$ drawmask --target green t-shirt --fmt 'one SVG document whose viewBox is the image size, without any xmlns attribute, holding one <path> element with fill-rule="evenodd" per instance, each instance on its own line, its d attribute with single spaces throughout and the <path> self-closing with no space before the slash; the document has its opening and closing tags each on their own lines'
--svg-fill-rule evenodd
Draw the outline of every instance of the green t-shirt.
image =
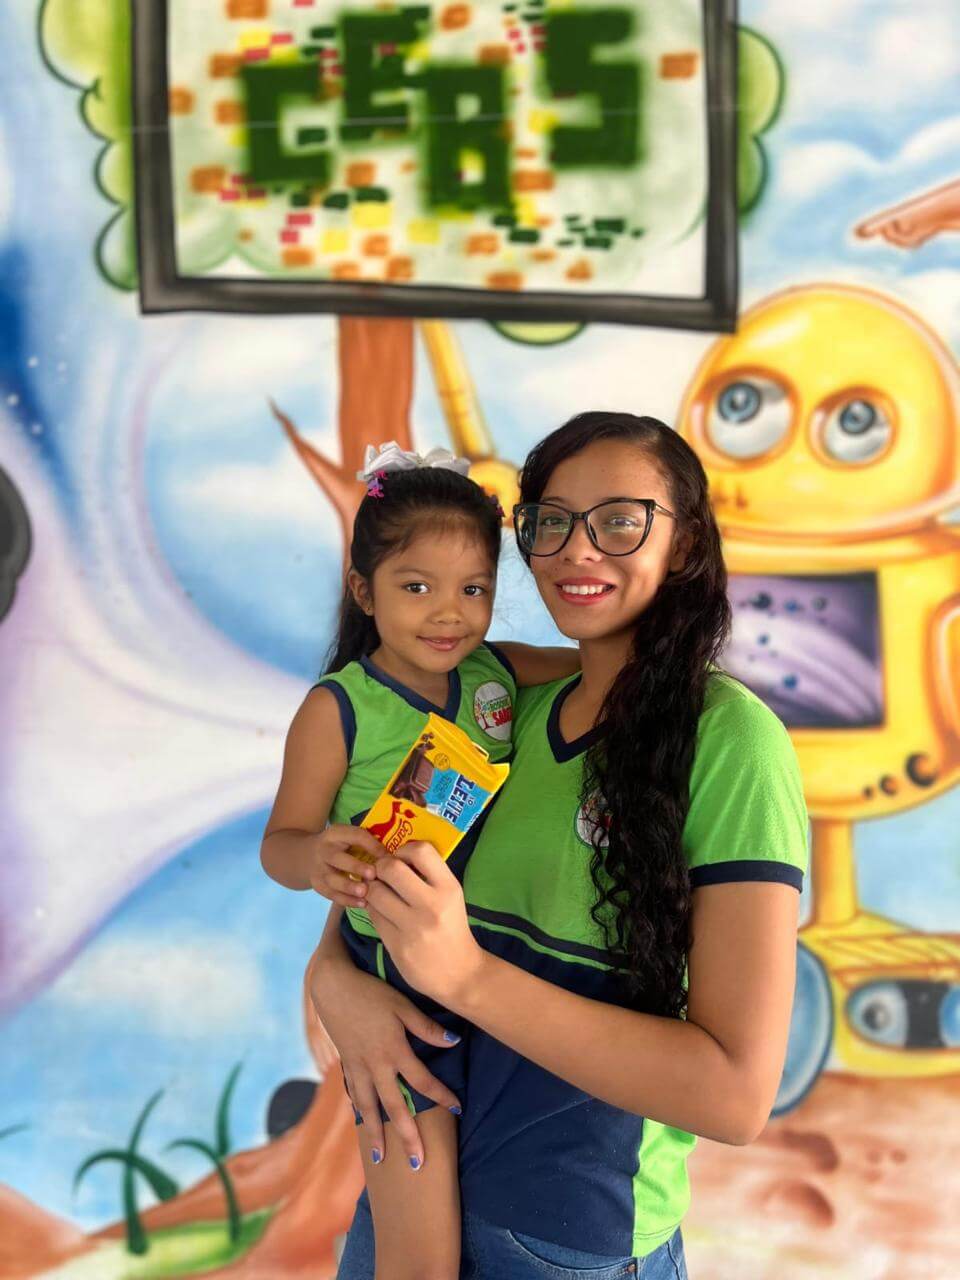
<svg viewBox="0 0 960 1280">
<path fill-rule="evenodd" d="M 437 714 L 459 727 L 496 762 L 508 760 L 512 751 L 513 710 L 516 698 L 516 684 L 511 665 L 495 646 L 484 644 L 464 659 L 450 674 L 447 704 L 441 708 L 378 669 L 368 658 L 352 662 L 338 672 L 325 676 L 318 685 L 329 689 L 337 699 L 348 759 L 348 770 L 334 800 L 329 821 L 340 824 L 360 823 L 424 728 L 430 713 Z M 379 936 L 365 909 L 347 908 L 345 918 L 353 928 L 371 938 Z M 461 857 L 469 835 L 452 856 Z"/>
<path fill-rule="evenodd" d="M 686 1160 L 695 1140 L 691 1135 L 600 1102 L 525 1059 L 482 1031 L 474 1030 L 468 1053 L 468 1097 L 461 1128 L 461 1186 L 464 1205 L 487 1220 L 538 1238 L 596 1253 L 646 1255 L 671 1236 L 689 1204 Z M 465 871 L 464 885 L 471 924 L 479 940 L 489 950 L 562 987 L 597 1000 L 624 1004 L 624 990 L 601 930 L 589 913 L 597 896 L 589 870 L 594 815 L 580 804 L 583 756 L 597 736 L 592 732 L 569 744 L 559 734 L 560 709 L 578 677 L 520 692 L 511 776 L 492 811 Z M 742 685 L 719 672 L 709 683 L 690 780 L 690 807 L 682 838 L 693 886 L 748 880 L 785 882 L 799 889 L 807 858 L 807 821 L 796 757 L 786 730 L 770 710 Z"/>
</svg>

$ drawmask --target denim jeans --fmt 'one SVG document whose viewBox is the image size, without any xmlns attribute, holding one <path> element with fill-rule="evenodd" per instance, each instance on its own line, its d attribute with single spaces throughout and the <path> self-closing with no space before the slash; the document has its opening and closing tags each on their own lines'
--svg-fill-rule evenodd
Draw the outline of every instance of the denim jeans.
<svg viewBox="0 0 960 1280">
<path fill-rule="evenodd" d="M 535 1239 L 492 1224 L 467 1211 L 463 1215 L 460 1280 L 688 1280 L 680 1231 L 664 1244 L 643 1258 L 596 1255 Z M 374 1234 L 368 1200 L 365 1192 L 359 1200 L 337 1274 L 337 1280 L 374 1280 Z"/>
</svg>

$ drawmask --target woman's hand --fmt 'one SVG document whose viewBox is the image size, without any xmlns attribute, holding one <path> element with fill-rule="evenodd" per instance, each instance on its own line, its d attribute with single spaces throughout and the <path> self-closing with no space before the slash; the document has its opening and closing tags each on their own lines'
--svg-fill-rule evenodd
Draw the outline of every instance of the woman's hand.
<svg viewBox="0 0 960 1280">
<path fill-rule="evenodd" d="M 460 994 L 478 979 L 485 954 L 470 932 L 462 887 L 434 847 L 427 842 L 415 841 L 403 845 L 395 855 L 381 858 L 376 865 L 376 879 L 369 884 L 366 897 L 369 915 L 398 970 L 411 986 L 456 1013 Z"/>
<path fill-rule="evenodd" d="M 381 1102 L 391 1122 L 394 1143 L 399 1142 L 406 1157 L 416 1157 L 422 1166 L 425 1154 L 416 1120 L 410 1114 L 397 1082 L 398 1074 L 415 1089 L 446 1108 L 460 1107 L 460 1099 L 425 1068 L 410 1046 L 408 1032 L 433 1045 L 450 1048 L 457 1041 L 448 1039 L 443 1028 L 419 1010 L 411 1001 L 379 979 L 357 969 L 349 959 L 324 957 L 315 951 L 308 970 L 307 982 L 313 1007 L 340 1056 L 348 1094 L 361 1115 L 372 1144 L 386 1158 L 388 1151 L 379 1106 Z"/>
</svg>

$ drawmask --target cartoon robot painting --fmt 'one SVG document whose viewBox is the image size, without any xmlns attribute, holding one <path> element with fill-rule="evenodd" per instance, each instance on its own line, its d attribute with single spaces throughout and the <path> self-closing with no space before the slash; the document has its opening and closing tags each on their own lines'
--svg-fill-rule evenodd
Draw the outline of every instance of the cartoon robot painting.
<svg viewBox="0 0 960 1280">
<path fill-rule="evenodd" d="M 864 909 L 857 894 L 853 823 L 892 815 L 928 802 L 960 782 L 960 527 L 949 521 L 960 505 L 960 381 L 955 363 L 932 331 L 899 302 L 863 289 L 832 285 L 792 289 L 768 299 L 744 315 L 737 335 L 718 341 L 708 352 L 686 394 L 679 426 L 705 462 L 724 539 L 735 622 L 725 666 L 766 700 L 788 726 L 800 760 L 812 827 L 812 913 L 800 935 L 797 991 L 787 1064 L 776 1111 L 790 1110 L 809 1091 L 833 1050 L 830 1065 L 866 1076 L 928 1076 L 960 1072 L 960 935 L 923 932 Z"/>
</svg>

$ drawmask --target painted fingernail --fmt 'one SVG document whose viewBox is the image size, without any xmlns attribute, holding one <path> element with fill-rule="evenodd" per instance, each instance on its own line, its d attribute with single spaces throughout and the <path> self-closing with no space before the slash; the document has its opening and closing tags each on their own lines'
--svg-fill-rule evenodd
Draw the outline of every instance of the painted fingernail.
<svg viewBox="0 0 960 1280">
<path fill-rule="evenodd" d="M 419 1170 L 421 1166 L 421 1162 L 419 1158 L 415 1156 L 410 1156 L 409 1160 L 411 1168 L 415 1171 Z"/>
<path fill-rule="evenodd" d="M 449 1043 L 455 1044 L 460 1042 L 461 1037 L 449 1031 L 443 1031 L 443 1039 Z"/>
<path fill-rule="evenodd" d="M 453 1105 L 448 1108 L 454 1115 L 458 1116 L 462 1115 L 462 1108 L 458 1105 Z"/>
<path fill-rule="evenodd" d="M 371 1153 L 372 1163 L 375 1165 L 379 1164 L 382 1160 L 382 1155 L 379 1149 L 373 1148 Z"/>
</svg>

